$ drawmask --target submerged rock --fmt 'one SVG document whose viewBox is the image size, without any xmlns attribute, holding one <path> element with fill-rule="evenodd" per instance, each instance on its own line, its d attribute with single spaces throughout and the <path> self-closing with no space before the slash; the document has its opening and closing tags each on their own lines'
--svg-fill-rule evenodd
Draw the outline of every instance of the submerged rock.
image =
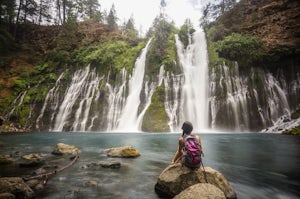
<svg viewBox="0 0 300 199">
<path fill-rule="evenodd" d="M 0 165 L 5 165 L 10 164 L 14 162 L 14 159 L 10 157 L 2 156 L 0 156 Z"/>
<path fill-rule="evenodd" d="M 112 157 L 117 157 L 130 158 L 137 157 L 141 155 L 140 152 L 133 147 L 131 146 L 125 146 L 121 147 L 111 148 L 105 150 L 105 151 L 107 154 L 107 156 Z"/>
<path fill-rule="evenodd" d="M 193 170 L 181 165 L 181 162 L 176 164 L 170 165 L 161 173 L 155 186 L 155 190 L 158 195 L 165 197 L 171 198 L 175 196 L 184 190 L 193 185 L 200 183 L 206 183 L 205 176 L 208 183 L 213 185 L 220 189 L 224 194 L 227 199 L 236 199 L 236 194 L 229 183 L 223 175 L 219 172 L 209 167 L 205 167 L 205 175 L 203 169 L 199 168 Z"/>
<path fill-rule="evenodd" d="M 94 180 L 87 180 L 89 181 L 84 181 L 83 185 L 84 183 L 84 186 L 92 186 L 97 187 L 98 186 L 98 182 Z"/>
<path fill-rule="evenodd" d="M 104 168 L 106 168 L 119 169 L 121 167 L 121 163 L 116 161 L 102 161 L 98 163 L 100 164 L 99 165 Z"/>
<path fill-rule="evenodd" d="M 44 164 L 44 159 L 38 154 L 30 154 L 22 156 L 22 159 L 20 163 L 18 164 L 22 167 L 32 167 L 39 166 L 43 164 Z"/>
<path fill-rule="evenodd" d="M 207 183 L 199 183 L 189 187 L 174 197 L 173 199 L 225 199 L 225 196 L 223 192 L 217 187 L 211 184 Z"/>
<path fill-rule="evenodd" d="M 2 194 L 8 196 L 8 198 L 14 198 L 11 196 L 13 196 L 18 199 L 19 198 L 21 199 L 26 198 L 32 198 L 34 197 L 34 193 L 32 189 L 24 182 L 22 178 L 16 177 L 2 177 L 4 178 L 0 178 L 0 194 Z"/>
<path fill-rule="evenodd" d="M 62 143 L 58 143 L 55 147 L 52 152 L 52 154 L 56 155 L 71 154 L 75 154 L 79 153 L 79 149 L 77 147 L 69 145 Z"/>
</svg>

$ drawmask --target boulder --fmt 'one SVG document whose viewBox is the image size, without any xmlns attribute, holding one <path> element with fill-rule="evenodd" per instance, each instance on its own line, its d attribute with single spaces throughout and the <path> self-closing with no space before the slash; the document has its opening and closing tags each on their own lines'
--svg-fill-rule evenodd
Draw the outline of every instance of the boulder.
<svg viewBox="0 0 300 199">
<path fill-rule="evenodd" d="M 7 198 L 13 198 L 12 195 L 14 195 L 16 199 L 21 198 L 19 199 L 28 198 L 26 199 L 35 197 L 34 196 L 34 193 L 32 189 L 24 182 L 22 178 L 16 177 L 2 177 L 4 178 L 0 178 L 0 194 L 6 195 L 10 197 Z"/>
<path fill-rule="evenodd" d="M 97 187 L 98 186 L 98 182 L 94 180 L 87 180 L 89 181 L 84 181 L 84 186 L 88 186 Z"/>
<path fill-rule="evenodd" d="M 100 164 L 99 165 L 104 168 L 106 168 L 119 169 L 121 167 L 121 163 L 116 161 L 102 161 L 98 163 Z"/>
<path fill-rule="evenodd" d="M 56 155 L 71 154 L 75 154 L 79 153 L 79 149 L 77 147 L 69 145 L 62 143 L 58 143 L 55 147 L 52 152 L 52 154 Z"/>
<path fill-rule="evenodd" d="M 205 199 L 225 199 L 225 196 L 223 192 L 217 187 L 211 184 L 207 183 L 199 183 L 189 187 L 174 197 L 173 199 L 200 199 L 198 198 Z"/>
<path fill-rule="evenodd" d="M 14 195 L 10 193 L 0 193 L 0 199 L 15 199 L 15 195 Z"/>
<path fill-rule="evenodd" d="M 30 154 L 22 156 L 22 159 L 20 163 L 18 164 L 22 167 L 34 167 L 39 166 L 43 164 L 44 164 L 44 159 L 38 154 Z"/>
<path fill-rule="evenodd" d="M 4 156 L 0 156 L 0 165 L 5 165 L 10 164 L 14 162 L 14 159 L 10 157 Z"/>
<path fill-rule="evenodd" d="M 105 150 L 105 151 L 107 154 L 107 156 L 112 157 L 117 157 L 130 158 L 137 157 L 141 155 L 140 152 L 133 147 L 131 146 L 125 146 L 121 147 L 111 148 Z"/>
<path fill-rule="evenodd" d="M 205 167 L 205 175 L 203 169 L 199 168 L 191 169 L 181 165 L 181 163 L 176 163 L 178 164 L 173 164 L 168 166 L 160 175 L 155 186 L 155 190 L 158 195 L 165 197 L 171 198 L 175 196 L 187 188 L 193 185 L 200 183 L 206 183 L 205 176 L 208 183 L 214 185 L 220 189 L 225 195 L 226 199 L 236 199 L 236 195 L 234 191 L 229 183 L 223 175 L 219 172 L 209 167 Z"/>
</svg>

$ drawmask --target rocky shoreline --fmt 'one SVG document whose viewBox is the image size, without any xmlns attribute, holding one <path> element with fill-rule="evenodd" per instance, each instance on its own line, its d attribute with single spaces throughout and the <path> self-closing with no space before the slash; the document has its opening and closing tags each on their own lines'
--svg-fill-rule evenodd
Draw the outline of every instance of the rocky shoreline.
<svg viewBox="0 0 300 199">
<path fill-rule="evenodd" d="M 14 199 L 35 198 L 41 190 L 45 188 L 48 181 L 51 177 L 73 165 L 79 157 L 80 151 L 76 146 L 74 146 L 62 143 L 57 143 L 54 147 L 51 153 L 43 154 L 37 153 L 27 154 L 25 155 L 20 152 L 10 152 L 10 154 L 4 155 L 0 155 L 0 164 L 4 170 L 4 167 L 15 167 L 15 169 L 26 168 L 28 172 L 12 177 L 7 177 L 11 175 L 5 176 L 0 176 L 0 199 Z M 116 157 L 127 158 L 135 158 L 141 155 L 133 146 L 124 146 L 122 147 L 117 147 L 106 149 L 105 152 L 108 158 Z M 99 166 L 103 168 L 118 169 L 121 167 L 121 163 L 117 161 L 112 161 L 109 159 L 106 161 L 102 161 L 98 163 L 89 163 L 85 165 L 83 169 L 87 169 Z M 85 186 L 94 186 L 98 183 L 92 180 L 88 180 L 83 182 Z"/>
</svg>

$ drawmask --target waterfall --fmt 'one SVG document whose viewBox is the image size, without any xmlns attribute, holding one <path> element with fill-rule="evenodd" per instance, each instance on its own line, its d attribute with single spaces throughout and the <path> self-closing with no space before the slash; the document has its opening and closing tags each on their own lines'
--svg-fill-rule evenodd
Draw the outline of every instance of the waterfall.
<svg viewBox="0 0 300 199">
<path fill-rule="evenodd" d="M 179 115 L 178 115 L 180 107 L 180 93 L 181 89 L 182 81 L 181 75 L 176 75 L 167 73 L 165 77 L 164 76 L 165 94 L 165 100 L 164 104 L 166 113 L 168 117 L 168 125 L 172 133 L 173 132 L 179 127 Z"/>
<path fill-rule="evenodd" d="M 40 120 L 43 118 L 45 110 L 50 102 L 51 106 L 50 110 L 51 110 L 53 114 L 58 106 L 59 100 L 58 101 L 59 97 L 60 82 L 64 74 L 64 71 L 58 78 L 55 84 L 55 86 L 50 89 L 47 94 L 42 108 L 40 113 L 36 121 L 36 129 L 39 129 L 40 131 L 40 125 L 44 125 L 42 124 L 44 123 L 40 124 Z M 51 117 L 51 119 L 50 124 L 53 120 L 53 117 Z"/>
<path fill-rule="evenodd" d="M 99 95 L 100 92 L 98 87 L 100 80 L 100 79 L 95 72 L 96 71 L 92 71 L 89 75 L 90 75 L 89 80 L 85 85 L 82 91 L 83 99 L 81 99 L 80 103 L 75 115 L 75 120 L 73 124 L 73 131 L 84 131 L 86 130 L 87 122 L 88 120 L 91 107 L 94 97 L 97 99 Z"/>
<path fill-rule="evenodd" d="M 99 96 L 99 90 L 98 86 L 100 79 L 96 74 L 95 69 L 91 71 L 89 64 L 88 66 L 83 69 L 77 70 L 74 74 L 70 85 L 67 89 L 65 93 L 64 98 L 62 102 L 59 107 L 59 110 L 56 116 L 54 127 L 53 131 L 61 131 L 65 130 L 64 128 L 72 126 L 72 131 L 82 131 L 86 130 L 87 121 L 92 101 L 95 96 Z M 75 116 L 75 120 L 73 123 L 69 120 L 72 115 L 73 108 L 74 108 L 78 105 Z M 78 100 L 80 101 L 79 105 L 77 104 Z"/>
<path fill-rule="evenodd" d="M 24 90 L 26 91 L 20 93 L 13 102 L 12 105 L 13 108 L 12 109 L 8 114 L 6 117 L 6 118 L 10 118 L 14 113 L 17 108 L 21 106 L 27 93 L 27 90 Z"/>
<path fill-rule="evenodd" d="M 136 61 L 133 73 L 129 81 L 129 91 L 128 96 L 126 99 L 126 103 L 119 120 L 118 126 L 116 130 L 119 131 L 128 131 L 130 132 L 139 131 L 138 126 L 137 120 L 138 118 L 138 110 L 140 103 L 140 95 L 143 85 L 145 66 L 146 57 L 151 40 L 150 38 L 145 48 L 142 51 L 140 56 Z"/>
<path fill-rule="evenodd" d="M 208 62 L 207 59 L 207 53 L 205 36 L 204 31 L 200 30 L 193 33 L 193 34 L 188 45 L 185 50 L 183 45 L 179 39 L 178 35 L 175 36 L 176 42 L 177 52 L 182 70 L 183 70 L 184 82 L 182 86 L 181 103 L 180 107 L 182 107 L 179 113 L 180 118 L 179 125 L 185 120 L 187 120 L 193 123 L 195 131 L 205 128 L 207 128 L 208 119 L 207 118 L 207 80 L 208 82 L 207 75 Z"/>
<path fill-rule="evenodd" d="M 266 73 L 259 69 L 251 68 L 251 75 L 249 76 L 240 75 L 238 65 L 236 64 L 230 67 L 224 64 L 217 67 L 218 68 L 213 68 L 210 77 L 211 82 L 210 85 L 210 96 L 209 100 L 210 108 L 211 128 L 227 128 L 239 131 L 248 130 L 258 130 L 275 124 L 283 115 L 290 116 L 290 109 L 285 89 L 280 84 L 271 73 Z"/>
<path fill-rule="evenodd" d="M 125 95 L 126 93 L 126 89 L 127 79 L 126 81 L 127 74 L 125 69 L 124 67 L 121 71 L 121 85 L 117 85 L 113 86 L 107 82 L 106 85 L 108 89 L 109 94 L 107 99 L 108 107 L 107 114 L 106 112 L 107 118 L 107 126 L 106 131 L 111 131 L 116 128 L 118 124 L 118 120 L 121 114 L 121 111 L 125 105 L 126 99 Z"/>
</svg>

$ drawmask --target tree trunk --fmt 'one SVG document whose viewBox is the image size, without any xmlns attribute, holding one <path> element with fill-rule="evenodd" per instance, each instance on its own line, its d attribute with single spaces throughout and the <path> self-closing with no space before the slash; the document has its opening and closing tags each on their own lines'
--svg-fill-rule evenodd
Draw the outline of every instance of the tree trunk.
<svg viewBox="0 0 300 199">
<path fill-rule="evenodd" d="M 16 38 L 17 31 L 19 20 L 21 9 L 23 5 L 23 0 L 20 0 L 18 10 L 16 21 L 14 32 L 14 38 Z"/>
</svg>

